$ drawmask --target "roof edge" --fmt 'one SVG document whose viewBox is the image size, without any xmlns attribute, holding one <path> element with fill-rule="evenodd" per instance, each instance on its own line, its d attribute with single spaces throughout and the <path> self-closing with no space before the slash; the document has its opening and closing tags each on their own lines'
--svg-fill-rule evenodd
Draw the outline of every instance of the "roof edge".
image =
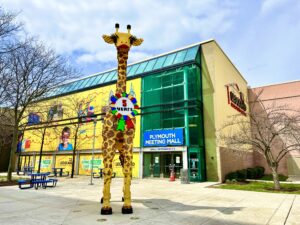
<svg viewBox="0 0 300 225">
<path fill-rule="evenodd" d="M 248 83 L 247 81 L 239 70 L 235 65 L 224 51 L 220 46 L 217 41 L 213 39 L 212 41 L 214 42 L 224 55 L 232 65 L 237 71 L 241 77 L 245 82 L 247 85 Z"/>
<path fill-rule="evenodd" d="M 208 39 L 208 40 L 200 42 L 195 43 L 190 45 L 185 46 L 171 51 L 157 55 L 141 60 L 127 65 L 127 66 L 131 66 L 136 64 L 151 60 L 155 58 L 156 58 L 176 52 L 189 48 L 199 45 L 199 46 L 203 44 L 215 41 L 214 39 Z M 108 72 L 111 72 L 117 69 L 117 67 L 111 69 L 96 73 L 86 76 L 85 76 L 81 78 L 74 79 L 65 83 L 64 83 L 60 85 L 55 87 L 57 87 L 62 86 L 73 82 L 81 80 L 95 76 L 102 74 L 104 74 Z"/>
<path fill-rule="evenodd" d="M 280 83 L 266 84 L 266 85 L 251 87 L 250 85 L 250 89 L 253 89 L 266 87 L 271 86 L 282 85 L 292 83 L 300 82 L 300 80 L 294 80 L 292 81 L 288 81 Z"/>
</svg>

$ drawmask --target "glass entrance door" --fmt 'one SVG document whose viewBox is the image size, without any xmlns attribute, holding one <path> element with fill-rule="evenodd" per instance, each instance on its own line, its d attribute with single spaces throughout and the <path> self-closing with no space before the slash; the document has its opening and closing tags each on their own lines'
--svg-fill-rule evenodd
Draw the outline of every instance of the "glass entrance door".
<svg viewBox="0 0 300 225">
<path fill-rule="evenodd" d="M 156 153 L 144 153 L 143 159 L 143 177 L 160 177 L 169 178 L 170 174 L 170 165 L 174 166 L 176 177 L 179 178 L 180 174 L 180 170 L 183 166 L 182 161 L 182 153 L 180 152 L 158 152 Z"/>
<path fill-rule="evenodd" d="M 176 178 L 179 178 L 180 174 L 180 170 L 181 170 L 183 166 L 182 159 L 182 153 L 174 153 L 173 156 L 173 161 L 175 165 L 175 170 Z"/>
<path fill-rule="evenodd" d="M 188 151 L 188 161 L 190 181 L 204 181 L 206 180 L 205 169 L 205 162 L 203 150 L 202 148 L 189 148 Z"/>
<path fill-rule="evenodd" d="M 161 168 L 160 163 L 160 153 L 153 153 L 152 162 L 153 162 L 152 166 L 153 164 L 153 177 L 160 177 Z"/>
<path fill-rule="evenodd" d="M 143 158 L 143 177 L 151 177 L 153 175 L 152 164 L 152 154 L 150 153 L 144 153 Z"/>
<path fill-rule="evenodd" d="M 199 179 L 199 160 L 198 153 L 190 153 L 189 161 L 190 179 L 192 181 L 198 181 Z"/>
</svg>

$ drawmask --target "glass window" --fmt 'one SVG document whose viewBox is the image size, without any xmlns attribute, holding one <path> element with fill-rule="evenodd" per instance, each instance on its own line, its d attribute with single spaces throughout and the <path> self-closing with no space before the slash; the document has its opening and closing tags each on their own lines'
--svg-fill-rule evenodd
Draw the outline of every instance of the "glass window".
<svg viewBox="0 0 300 225">
<path fill-rule="evenodd" d="M 134 76 L 135 75 L 137 70 L 140 65 L 141 64 L 136 64 L 132 66 L 132 68 L 129 73 L 127 73 L 128 78 L 130 76 Z"/>
<path fill-rule="evenodd" d="M 195 100 L 195 93 L 202 93 L 198 91 L 202 88 L 198 86 L 199 82 L 199 70 L 193 66 L 189 66 L 188 69 L 189 101 L 188 103 L 184 102 L 184 70 L 182 69 L 178 69 L 161 73 L 158 73 L 142 78 L 143 86 L 142 96 L 144 109 L 143 108 L 142 113 L 147 113 L 142 116 L 143 131 L 156 129 L 177 128 L 181 128 L 185 127 L 185 121 L 184 119 L 186 111 L 185 106 L 192 106 L 187 110 L 188 112 L 189 126 L 188 126 L 190 137 L 190 144 L 193 146 L 203 145 L 203 136 L 201 106 L 201 102 Z M 189 94 L 193 92 L 193 95 Z"/>
<path fill-rule="evenodd" d="M 127 66 L 126 73 L 127 74 L 131 71 L 132 67 L 133 66 Z"/>
<path fill-rule="evenodd" d="M 58 95 L 62 93 L 62 92 L 66 87 L 64 84 L 63 86 L 59 86 L 57 89 L 56 93 L 54 94 Z"/>
<path fill-rule="evenodd" d="M 163 67 L 166 67 L 172 65 L 176 55 L 176 53 L 172 53 L 174 54 L 171 54 L 167 56 L 165 61 Z"/>
<path fill-rule="evenodd" d="M 81 86 L 81 88 L 85 88 L 88 87 L 88 83 L 90 82 L 92 78 L 86 78 L 85 81 Z"/>
<path fill-rule="evenodd" d="M 167 87 L 172 85 L 172 76 L 168 75 L 164 75 L 166 76 L 162 76 L 161 79 L 162 87 Z"/>
<path fill-rule="evenodd" d="M 176 72 L 178 73 L 174 73 L 172 77 L 173 79 L 173 85 L 182 84 L 184 80 L 184 77 L 182 72 Z"/>
<path fill-rule="evenodd" d="M 113 74 L 115 71 L 110 71 L 112 72 L 108 72 L 102 75 L 105 77 L 103 81 L 103 83 L 105 83 L 111 81 L 111 78 Z"/>
<path fill-rule="evenodd" d="M 153 59 L 149 61 L 144 71 L 145 72 L 151 71 L 153 68 L 154 64 L 155 64 L 157 59 Z"/>
<path fill-rule="evenodd" d="M 200 70 L 197 68 L 193 68 L 188 71 L 188 98 L 191 99 L 195 98 L 200 99 L 201 99 L 201 89 L 200 74 Z"/>
<path fill-rule="evenodd" d="M 94 81 L 96 78 L 95 76 L 94 76 L 90 78 L 88 83 L 87 83 L 85 87 L 89 87 L 93 85 Z"/>
<path fill-rule="evenodd" d="M 141 63 L 138 69 L 137 68 L 136 74 L 140 74 L 143 73 L 148 63 L 148 61 Z"/>
<path fill-rule="evenodd" d="M 82 84 L 84 80 L 79 80 L 74 82 L 77 84 L 74 86 L 74 90 L 80 89 L 79 88 L 81 84 Z"/>
<path fill-rule="evenodd" d="M 118 74 L 116 70 L 112 72 L 112 75 L 110 81 L 112 81 L 117 80 L 117 76 Z"/>
<path fill-rule="evenodd" d="M 52 92 L 52 96 L 54 96 L 58 94 L 60 89 L 60 87 L 57 87 L 53 89 Z"/>
<path fill-rule="evenodd" d="M 196 58 L 197 53 L 199 48 L 199 46 L 195 46 L 191 48 L 187 50 L 187 51 L 184 61 L 195 60 Z"/>
<path fill-rule="evenodd" d="M 158 58 L 153 68 L 153 70 L 158 69 L 160 69 L 165 61 L 166 59 L 166 57 L 164 56 L 159 58 Z"/>
<path fill-rule="evenodd" d="M 82 80 L 82 82 L 78 88 L 79 89 L 80 89 L 84 88 L 87 83 L 89 80 L 90 79 L 86 79 Z"/>
<path fill-rule="evenodd" d="M 176 58 L 175 59 L 173 63 L 174 64 L 182 63 L 184 59 L 187 52 L 187 50 L 182 50 L 184 51 L 177 52 Z"/>
<path fill-rule="evenodd" d="M 101 79 L 101 75 L 97 75 L 93 83 L 93 87 L 94 86 L 98 84 L 99 84 L 99 82 Z"/>
<path fill-rule="evenodd" d="M 77 83 L 75 82 L 70 83 L 68 86 L 69 87 L 65 89 L 64 92 L 68 92 L 73 91 L 75 86 L 76 86 Z"/>
<path fill-rule="evenodd" d="M 99 84 L 100 84 L 104 83 L 105 79 L 107 78 L 105 74 L 101 74 L 100 77 L 101 77 L 98 83 Z"/>
</svg>

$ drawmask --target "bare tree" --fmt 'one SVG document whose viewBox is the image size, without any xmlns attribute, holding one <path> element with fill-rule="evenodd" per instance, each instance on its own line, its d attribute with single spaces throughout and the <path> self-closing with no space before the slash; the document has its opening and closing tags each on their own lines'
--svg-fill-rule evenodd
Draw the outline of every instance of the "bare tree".
<svg viewBox="0 0 300 225">
<path fill-rule="evenodd" d="M 94 99 L 97 96 L 90 96 L 86 98 L 84 98 L 76 96 L 72 96 L 65 99 L 67 111 L 66 116 L 70 118 L 74 118 L 74 116 L 77 118 L 69 121 L 73 124 L 70 126 L 73 138 L 74 138 L 74 142 L 72 158 L 72 165 L 71 178 L 75 177 L 74 176 L 75 170 L 75 159 L 76 151 L 81 148 L 93 138 L 94 137 L 88 137 L 87 134 L 84 138 L 84 133 L 86 133 L 87 126 L 89 126 L 90 122 L 97 121 L 95 120 L 97 119 L 92 116 L 93 112 L 88 113 L 90 105 L 90 104 Z"/>
<path fill-rule="evenodd" d="M 232 116 L 219 132 L 219 140 L 230 149 L 238 150 L 241 152 L 245 151 L 245 152 L 253 150 L 262 155 L 266 161 L 268 166 L 272 172 L 275 190 L 280 190 L 280 183 L 278 177 L 278 167 L 281 160 L 291 151 L 300 151 L 300 116 L 299 111 L 292 110 L 286 106 L 277 106 L 275 103 L 269 106 L 264 105 L 260 98 L 262 91 L 260 91 L 251 103 L 250 111 L 246 116 L 240 115 Z"/>
<path fill-rule="evenodd" d="M 17 136 L 20 123 L 23 119 L 24 113 L 26 111 L 27 107 L 44 97 L 51 89 L 60 84 L 66 80 L 73 78 L 75 73 L 70 68 L 63 57 L 56 55 L 54 51 L 45 47 L 44 45 L 33 40 L 24 42 L 21 47 L 13 51 L 9 55 L 10 66 L 5 71 L 6 87 L 0 87 L 3 91 L 4 100 L 3 104 L 12 112 L 11 116 L 13 116 L 13 140 L 11 148 L 11 153 L 7 179 L 11 181 L 11 173 L 14 165 L 14 154 L 17 144 Z"/>
<path fill-rule="evenodd" d="M 31 134 L 38 138 L 39 142 L 40 142 L 39 157 L 38 169 L 37 172 L 40 173 L 41 167 L 42 155 L 44 147 L 46 134 L 47 134 L 47 129 L 48 127 L 51 123 L 53 118 L 52 117 L 49 112 L 50 112 L 50 105 L 45 102 L 38 102 L 31 105 L 28 108 L 26 115 L 30 116 L 31 115 L 37 115 L 39 119 L 40 120 L 36 122 L 32 121 L 34 122 L 31 124 L 26 123 L 24 127 L 25 129 L 28 128 L 26 127 L 31 128 Z M 37 128 L 35 129 L 32 128 Z"/>
<path fill-rule="evenodd" d="M 18 38 L 16 35 L 21 29 L 23 24 L 16 22 L 17 13 L 8 12 L 4 10 L 0 7 L 0 54 L 2 55 L 11 51 L 17 47 L 18 47 Z"/>
<path fill-rule="evenodd" d="M 6 171 L 7 169 L 9 157 L 9 153 L 12 137 L 12 132 L 13 134 L 12 127 L 12 118 L 9 118 L 1 112 L 5 111 L 7 111 L 1 108 L 0 109 L 0 171 Z"/>
</svg>

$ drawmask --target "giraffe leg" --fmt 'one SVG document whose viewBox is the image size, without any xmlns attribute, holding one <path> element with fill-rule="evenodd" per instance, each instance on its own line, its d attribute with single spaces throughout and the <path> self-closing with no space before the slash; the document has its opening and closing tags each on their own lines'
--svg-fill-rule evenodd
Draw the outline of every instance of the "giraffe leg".
<svg viewBox="0 0 300 225">
<path fill-rule="evenodd" d="M 110 190 L 111 180 L 113 172 L 112 168 L 112 164 L 114 156 L 114 149 L 110 147 L 103 152 L 104 162 L 104 167 L 103 172 L 104 178 L 103 197 L 103 204 L 101 210 L 101 214 L 103 215 L 107 215 L 112 214 L 112 209 L 110 206 L 110 201 L 111 195 Z"/>
<path fill-rule="evenodd" d="M 124 195 L 124 203 L 122 209 L 122 213 L 125 214 L 129 214 L 133 213 L 133 210 L 131 204 L 131 191 L 130 191 L 132 172 L 132 144 L 133 146 L 132 139 L 134 139 L 130 136 L 125 136 L 124 139 L 124 144 L 123 148 L 124 156 L 124 165 L 123 169 L 124 179 L 124 185 L 123 189 Z"/>
</svg>

